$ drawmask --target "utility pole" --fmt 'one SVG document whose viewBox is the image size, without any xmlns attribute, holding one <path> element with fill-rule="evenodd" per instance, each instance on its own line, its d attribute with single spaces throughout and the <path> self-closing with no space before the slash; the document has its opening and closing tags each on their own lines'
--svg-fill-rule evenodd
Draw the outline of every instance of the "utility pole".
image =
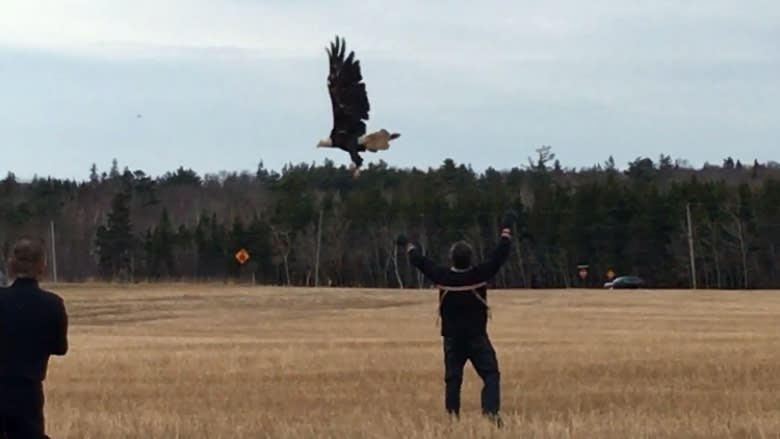
<svg viewBox="0 0 780 439">
<path fill-rule="evenodd" d="M 319 276 L 320 254 L 321 245 L 322 227 L 323 213 L 323 209 L 321 206 L 319 213 L 318 227 L 317 238 L 316 255 L 315 262 L 315 279 L 314 281 L 315 287 L 319 287 Z"/>
<path fill-rule="evenodd" d="M 399 271 L 397 259 L 398 257 L 398 246 L 393 243 L 393 262 L 395 275 L 400 289 L 404 289 L 404 285 Z"/>
<path fill-rule="evenodd" d="M 52 261 L 52 272 L 53 280 L 55 283 L 58 281 L 57 266 L 56 256 L 55 229 L 54 221 L 50 219 L 50 233 Z"/>
<path fill-rule="evenodd" d="M 686 203 L 686 210 L 687 222 L 688 234 L 689 254 L 691 273 L 691 282 L 693 290 L 697 289 L 697 281 L 695 261 L 694 244 L 692 232 L 692 223 L 691 218 L 690 203 Z"/>
</svg>

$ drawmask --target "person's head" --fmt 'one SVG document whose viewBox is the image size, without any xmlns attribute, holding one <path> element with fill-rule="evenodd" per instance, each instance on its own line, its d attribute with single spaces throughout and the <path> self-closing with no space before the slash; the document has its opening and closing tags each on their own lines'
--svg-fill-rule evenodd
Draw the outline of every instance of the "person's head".
<svg viewBox="0 0 780 439">
<path fill-rule="evenodd" d="M 465 241 L 458 241 L 451 246 L 450 253 L 450 257 L 452 265 L 455 269 L 467 269 L 471 267 L 472 261 L 472 247 Z"/>
<path fill-rule="evenodd" d="M 12 250 L 7 264 L 9 277 L 14 278 L 38 278 L 45 272 L 46 266 L 46 261 L 45 252 L 42 245 L 35 241 L 28 239 L 22 239 L 17 241 Z"/>
</svg>

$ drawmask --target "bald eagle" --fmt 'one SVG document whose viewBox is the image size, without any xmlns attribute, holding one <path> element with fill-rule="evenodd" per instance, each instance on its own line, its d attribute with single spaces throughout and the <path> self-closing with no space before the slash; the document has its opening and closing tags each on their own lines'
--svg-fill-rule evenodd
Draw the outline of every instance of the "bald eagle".
<svg viewBox="0 0 780 439">
<path fill-rule="evenodd" d="M 360 61 L 355 59 L 353 50 L 345 57 L 346 48 L 344 39 L 336 36 L 335 41 L 330 44 L 330 48 L 326 48 L 330 67 L 327 82 L 332 105 L 333 119 L 333 126 L 329 136 L 318 143 L 316 147 L 337 147 L 349 153 L 353 164 L 353 176 L 357 176 L 363 160 L 359 153 L 367 151 L 374 152 L 388 149 L 390 141 L 400 137 L 399 133 L 392 133 L 385 129 L 366 134 L 366 122 L 369 118 L 370 107 L 360 67 Z"/>
</svg>

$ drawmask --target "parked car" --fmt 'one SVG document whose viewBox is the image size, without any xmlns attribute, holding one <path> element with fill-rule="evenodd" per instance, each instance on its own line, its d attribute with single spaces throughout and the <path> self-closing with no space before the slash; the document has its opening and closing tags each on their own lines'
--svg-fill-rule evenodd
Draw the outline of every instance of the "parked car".
<svg viewBox="0 0 780 439">
<path fill-rule="evenodd" d="M 604 288 L 615 289 L 634 289 L 643 287 L 645 284 L 644 280 L 637 276 L 621 276 L 616 278 L 612 281 L 604 284 Z"/>
</svg>

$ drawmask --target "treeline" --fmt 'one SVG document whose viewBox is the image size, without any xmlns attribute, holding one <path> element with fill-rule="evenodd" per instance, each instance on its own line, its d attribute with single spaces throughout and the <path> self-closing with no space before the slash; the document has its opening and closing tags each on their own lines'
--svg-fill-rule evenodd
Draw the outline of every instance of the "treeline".
<svg viewBox="0 0 780 439">
<path fill-rule="evenodd" d="M 447 159 L 437 169 L 394 169 L 383 163 L 369 165 L 356 181 L 345 166 L 288 165 L 278 173 L 259 165 L 255 173 L 226 173 L 202 176 L 182 168 L 153 179 L 140 170 L 120 169 L 116 160 L 107 173 L 93 165 L 88 181 L 77 181 L 37 178 L 30 182 L 19 182 L 11 173 L 0 182 L 0 243 L 6 253 L 14 239 L 23 235 L 39 237 L 56 250 L 56 271 L 59 281 L 108 280 L 126 282 L 169 280 L 237 280 L 264 284 L 379 287 L 423 287 L 424 280 L 411 269 L 404 253 L 397 254 L 392 240 L 401 231 L 419 242 L 428 254 L 444 263 L 452 241 L 465 238 L 472 243 L 480 260 L 489 256 L 497 239 L 499 218 L 508 206 L 519 212 L 515 245 L 508 264 L 495 281 L 498 287 L 540 288 L 602 285 L 608 272 L 639 275 L 654 287 L 691 287 L 691 247 L 692 243 L 698 288 L 780 288 L 780 168 L 776 163 L 744 165 L 729 158 L 720 165 L 694 169 L 669 157 L 636 159 L 623 170 L 617 169 L 613 160 L 582 170 L 563 169 L 547 146 L 526 164 L 499 172 L 491 168 L 481 173 Z M 234 256 L 243 247 L 251 258 L 242 266 Z M 577 276 L 580 265 L 587 265 L 590 275 L 583 281 Z"/>
</svg>

